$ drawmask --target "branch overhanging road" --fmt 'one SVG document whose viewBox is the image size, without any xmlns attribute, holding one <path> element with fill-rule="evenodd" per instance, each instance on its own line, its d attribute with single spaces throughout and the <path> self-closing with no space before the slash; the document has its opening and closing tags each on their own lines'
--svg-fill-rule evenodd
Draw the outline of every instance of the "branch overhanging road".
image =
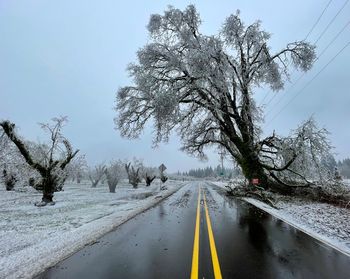
<svg viewBox="0 0 350 279">
<path fill-rule="evenodd" d="M 37 278 L 167 278 L 264 278 L 350 278 L 350 258 L 313 238 L 247 203 L 226 197 L 224 190 L 205 182 L 196 182 L 185 186 L 176 193 L 156 206 L 136 217 L 100 239 L 97 243 L 87 247 L 41 274 Z"/>
</svg>

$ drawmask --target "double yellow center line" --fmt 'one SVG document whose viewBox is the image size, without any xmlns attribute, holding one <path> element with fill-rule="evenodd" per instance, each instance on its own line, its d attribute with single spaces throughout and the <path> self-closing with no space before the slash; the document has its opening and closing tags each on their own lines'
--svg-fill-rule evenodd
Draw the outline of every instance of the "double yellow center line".
<svg viewBox="0 0 350 279">
<path fill-rule="evenodd" d="M 193 250 L 192 263 L 191 275 L 191 279 L 198 279 L 199 259 L 199 243 L 200 221 L 200 206 L 201 194 L 202 190 L 199 188 L 197 208 L 196 219 Z M 204 201 L 205 213 L 209 239 L 210 248 L 213 268 L 214 274 L 215 279 L 222 279 L 222 278 L 216 247 L 210 219 L 208 208 L 207 206 L 205 193 L 203 191 Z"/>
</svg>

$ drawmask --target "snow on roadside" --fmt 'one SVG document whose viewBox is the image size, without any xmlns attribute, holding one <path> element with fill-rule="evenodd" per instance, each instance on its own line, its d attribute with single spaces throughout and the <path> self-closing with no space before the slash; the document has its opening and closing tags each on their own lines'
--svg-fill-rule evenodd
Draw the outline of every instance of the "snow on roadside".
<svg viewBox="0 0 350 279">
<path fill-rule="evenodd" d="M 313 237 L 350 256 L 350 209 L 337 207 L 329 204 L 313 202 L 295 198 L 278 197 L 276 205 L 277 209 L 274 208 L 258 200 L 251 198 L 242 198 L 247 202 L 269 213 L 275 217 L 284 221 Z M 220 182 L 213 183 L 223 189 L 225 185 Z"/>
<path fill-rule="evenodd" d="M 295 227 L 309 235 L 350 256 L 350 224 L 349 222 L 350 210 L 323 203 L 308 202 L 297 199 L 291 199 L 288 201 L 281 201 L 277 203 L 278 209 L 275 209 L 268 205 L 262 202 L 252 198 L 242 198 L 246 201 L 278 218 Z"/>
<path fill-rule="evenodd" d="M 142 186 L 138 189 L 133 189 L 125 182 L 118 186 L 115 193 L 109 193 L 107 185 L 103 185 L 92 189 L 89 184 L 69 184 L 65 186 L 64 191 L 55 194 L 56 205 L 39 208 L 34 206 L 34 202 L 41 200 L 41 194 L 33 190 L 25 193 L 10 191 L 5 191 L 4 187 L 0 187 L 0 278 L 31 278 L 45 269 L 55 264 L 84 247 L 131 218 L 149 208 L 178 190 L 186 182 L 166 181 L 167 190 L 159 191 L 159 184 L 156 180 L 151 187 Z"/>
</svg>

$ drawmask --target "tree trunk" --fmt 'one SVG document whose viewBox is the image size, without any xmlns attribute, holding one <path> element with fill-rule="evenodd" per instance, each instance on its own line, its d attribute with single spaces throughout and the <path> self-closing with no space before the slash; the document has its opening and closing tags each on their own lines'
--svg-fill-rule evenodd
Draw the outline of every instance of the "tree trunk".
<svg viewBox="0 0 350 279">
<path fill-rule="evenodd" d="M 241 166 L 243 174 L 248 180 L 249 181 L 249 185 L 252 186 L 253 184 L 253 179 L 258 179 L 258 186 L 268 190 L 269 186 L 269 180 L 267 175 L 265 174 L 263 166 L 260 163 L 257 155 L 252 152 L 245 152 L 245 154 L 243 154 L 242 159 L 237 162 Z"/>
<path fill-rule="evenodd" d="M 43 189 L 43 191 L 42 202 L 51 203 L 53 202 L 53 198 L 55 189 L 57 185 L 57 179 L 50 173 L 48 173 L 43 179 L 42 183 Z"/>
<path fill-rule="evenodd" d="M 112 186 L 112 184 L 108 184 L 110 192 L 111 193 L 115 193 L 116 188 L 117 184 L 113 184 Z"/>
<path fill-rule="evenodd" d="M 258 179 L 258 184 L 256 185 L 266 190 L 269 189 L 274 192 L 282 194 L 288 194 L 290 195 L 294 193 L 297 187 L 289 187 L 280 183 L 273 177 L 265 173 L 263 166 L 260 163 L 257 155 L 252 152 L 248 152 L 246 156 L 245 156 L 240 160 L 238 162 L 242 169 L 243 175 L 248 179 L 250 187 L 254 187 L 253 183 L 253 179 Z"/>
</svg>

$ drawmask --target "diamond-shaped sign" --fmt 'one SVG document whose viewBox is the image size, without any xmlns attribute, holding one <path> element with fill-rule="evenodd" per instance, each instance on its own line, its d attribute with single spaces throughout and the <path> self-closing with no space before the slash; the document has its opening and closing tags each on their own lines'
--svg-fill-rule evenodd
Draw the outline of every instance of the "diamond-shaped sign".
<svg viewBox="0 0 350 279">
<path fill-rule="evenodd" d="M 159 167 L 159 169 L 162 173 L 163 172 L 167 169 L 165 165 L 163 164 L 162 163 Z"/>
</svg>

